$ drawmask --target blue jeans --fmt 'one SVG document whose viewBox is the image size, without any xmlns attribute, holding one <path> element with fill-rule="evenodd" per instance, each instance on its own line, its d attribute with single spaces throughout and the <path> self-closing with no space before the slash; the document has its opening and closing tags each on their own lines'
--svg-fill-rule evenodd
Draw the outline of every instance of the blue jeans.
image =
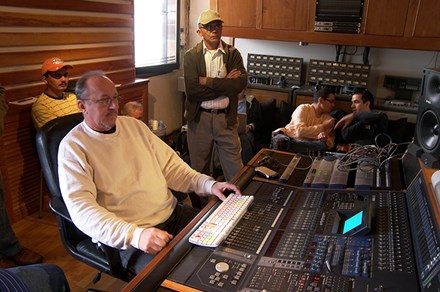
<svg viewBox="0 0 440 292">
<path fill-rule="evenodd" d="M 56 292 L 70 291 L 70 288 L 64 273 L 62 269 L 55 265 L 51 264 L 37 264 L 35 265 L 23 266 L 11 268 L 4 270 L 10 273 L 18 279 L 21 283 L 28 288 L 28 291 L 34 292 L 41 291 L 58 291 Z M 11 288 L 15 286 L 6 285 L 7 288 Z M 2 290 L 0 285 L 0 290 Z M 16 291 L 12 289 L 11 291 Z"/>
</svg>

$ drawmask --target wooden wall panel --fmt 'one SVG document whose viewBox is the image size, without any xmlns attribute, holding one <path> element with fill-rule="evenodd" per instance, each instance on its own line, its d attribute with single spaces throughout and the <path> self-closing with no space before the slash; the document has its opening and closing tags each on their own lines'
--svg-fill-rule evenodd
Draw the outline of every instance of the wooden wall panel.
<svg viewBox="0 0 440 292">
<path fill-rule="evenodd" d="M 79 32 L 73 31 L 69 32 L 69 30 L 49 32 L 28 32 L 22 33 L 18 32 L 4 33 L 0 33 L 1 43 L 0 42 L 1 47 L 14 46 L 18 43 L 22 46 L 33 46 L 64 45 L 75 44 L 79 46 L 82 44 L 113 42 L 116 40 L 121 41 L 133 41 L 133 36 L 131 32 L 127 30 L 122 32 L 116 31 L 100 31 L 98 28 L 94 31 L 89 31 Z"/>
<path fill-rule="evenodd" d="M 42 9 L 47 9 L 67 11 L 82 11 L 104 13 L 114 13 L 133 14 L 133 1 L 131 0 L 110 1 L 76 0 L 75 1 L 69 0 L 59 0 L 55 1 L 51 0 L 44 1 L 26 0 L 2 0 L 1 5 L 13 7 L 35 8 Z"/>
<path fill-rule="evenodd" d="M 57 56 L 66 59 L 68 58 L 78 60 L 108 57 L 132 55 L 132 48 L 130 42 L 122 42 L 119 44 L 114 44 L 104 43 L 99 46 L 67 49 L 49 49 L 44 51 L 28 52 L 6 52 L 0 53 L 0 64 L 5 67 L 14 66 L 27 65 L 31 64 L 37 60 L 44 60 L 48 58 L 48 56 Z M 40 69 L 41 61 L 33 64 Z"/>
<path fill-rule="evenodd" d="M 86 17 L 86 15 L 63 15 L 41 14 L 19 13 L 3 12 L 0 21 L 0 26 L 16 26 L 25 27 L 48 26 L 67 27 L 65 28 L 87 26 L 93 27 L 132 27 L 133 23 L 133 20 L 129 18 L 105 17 Z"/>
<path fill-rule="evenodd" d="M 41 65 L 44 60 L 51 57 L 59 57 L 75 66 L 70 72 L 70 77 L 73 82 L 88 70 L 102 70 L 117 84 L 122 84 L 121 90 L 127 92 L 127 98 L 143 101 L 146 107 L 147 82 L 137 82 L 133 85 L 125 86 L 135 81 L 134 56 L 133 0 L 48 0 L 44 1 L 24 0 L 0 0 L 0 13 L 0 83 L 6 88 L 6 98 L 8 102 L 19 101 L 32 96 L 37 96 L 46 88 L 41 79 Z M 5 190 L 5 204 L 12 223 L 38 210 L 40 190 L 40 166 L 35 150 L 35 132 L 30 115 L 31 105 L 11 105 L 5 121 L 5 133 L 0 142 L 0 164 Z"/>
</svg>

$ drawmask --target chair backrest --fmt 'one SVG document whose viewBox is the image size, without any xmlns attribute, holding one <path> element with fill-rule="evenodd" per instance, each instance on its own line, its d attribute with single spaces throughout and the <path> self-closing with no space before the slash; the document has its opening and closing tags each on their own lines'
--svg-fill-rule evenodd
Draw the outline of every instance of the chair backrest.
<svg viewBox="0 0 440 292">
<path fill-rule="evenodd" d="M 77 113 L 70 115 L 59 117 L 48 122 L 36 132 L 36 137 L 37 151 L 43 173 L 50 195 L 61 198 L 61 192 L 59 187 L 57 158 L 59 145 L 64 136 L 74 127 L 84 120 L 82 113 Z"/>
</svg>

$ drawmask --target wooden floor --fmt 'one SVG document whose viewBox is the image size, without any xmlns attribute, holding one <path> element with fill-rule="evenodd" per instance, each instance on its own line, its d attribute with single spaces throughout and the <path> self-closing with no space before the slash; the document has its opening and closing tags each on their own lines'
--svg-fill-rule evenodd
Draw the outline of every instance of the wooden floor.
<svg viewBox="0 0 440 292">
<path fill-rule="evenodd" d="M 105 291 L 120 291 L 127 283 L 102 273 L 102 279 L 96 284 L 92 284 L 92 280 L 98 271 L 89 266 L 73 258 L 65 249 L 61 242 L 56 223 L 55 217 L 52 212 L 48 210 L 44 210 L 40 219 L 38 213 L 27 217 L 14 224 L 13 228 L 22 245 L 35 251 L 43 255 L 45 263 L 50 263 L 55 264 L 62 268 L 64 271 L 72 291 L 87 291 L 87 289 L 95 289 Z"/>
</svg>

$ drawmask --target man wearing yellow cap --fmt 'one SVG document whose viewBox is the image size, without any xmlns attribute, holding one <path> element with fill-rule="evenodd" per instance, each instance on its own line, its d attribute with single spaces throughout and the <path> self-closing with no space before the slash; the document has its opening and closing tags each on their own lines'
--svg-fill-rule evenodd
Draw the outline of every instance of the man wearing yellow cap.
<svg viewBox="0 0 440 292">
<path fill-rule="evenodd" d="M 42 65 L 42 80 L 46 85 L 46 89 L 39 97 L 32 107 L 32 116 L 34 124 L 37 130 L 47 122 L 58 117 L 79 112 L 77 105 L 76 96 L 72 93 L 65 92 L 68 86 L 68 69 L 74 68 L 73 66 L 56 57 L 52 57 L 44 61 Z"/>
<path fill-rule="evenodd" d="M 203 40 L 184 54 L 184 73 L 186 94 L 185 111 L 185 116 L 188 122 L 188 144 L 192 169 L 209 175 L 213 145 L 217 144 L 220 161 L 225 178 L 228 182 L 236 175 L 243 166 L 241 158 L 241 147 L 237 130 L 238 126 L 237 117 L 238 94 L 244 89 L 247 83 L 247 75 L 240 52 L 235 48 L 221 40 L 223 21 L 217 11 L 208 10 L 201 13 L 198 19 L 198 34 Z"/>
</svg>

